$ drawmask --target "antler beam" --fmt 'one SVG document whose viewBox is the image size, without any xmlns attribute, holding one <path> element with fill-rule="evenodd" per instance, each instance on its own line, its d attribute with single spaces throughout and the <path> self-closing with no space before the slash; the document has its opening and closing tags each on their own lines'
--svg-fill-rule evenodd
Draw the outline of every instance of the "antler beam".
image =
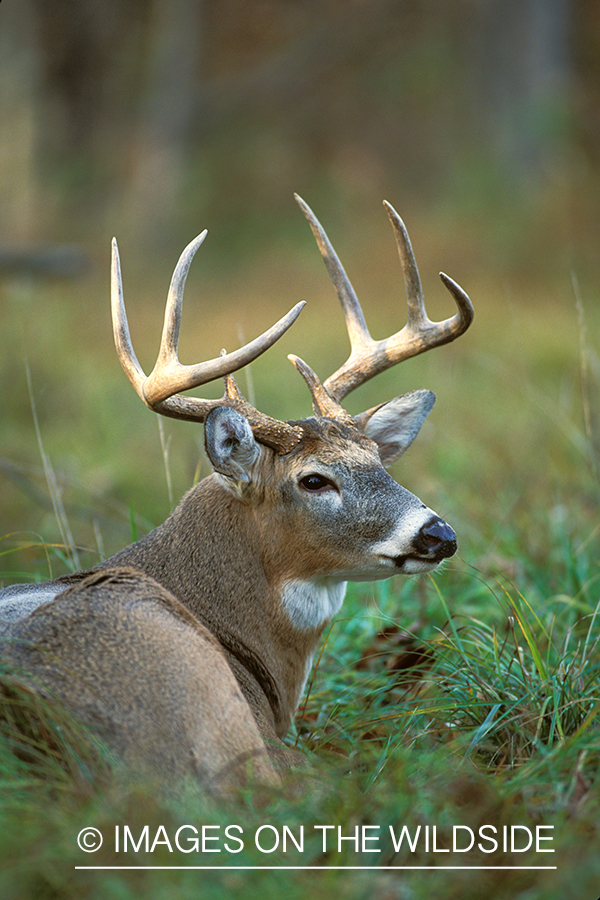
<svg viewBox="0 0 600 900">
<path fill-rule="evenodd" d="M 163 331 L 157 361 L 150 375 L 146 376 L 138 361 L 132 345 L 125 308 L 119 254 L 116 239 L 112 243 L 111 300 L 114 338 L 120 362 L 129 380 L 144 403 L 156 412 L 171 417 L 202 422 L 208 413 L 216 406 L 232 406 L 247 417 L 258 439 L 280 452 L 287 452 L 294 447 L 302 434 L 302 429 L 261 414 L 241 396 L 231 374 L 254 360 L 272 346 L 295 322 L 305 303 L 299 302 L 273 326 L 257 338 L 234 352 L 222 353 L 219 357 L 190 366 L 181 364 L 177 356 L 184 288 L 192 259 L 207 235 L 206 229 L 187 246 L 181 255 L 173 274 L 167 299 Z M 216 401 L 181 396 L 180 392 L 211 382 L 221 377 L 226 379 L 226 391 L 222 398 Z"/>
<path fill-rule="evenodd" d="M 427 316 L 418 269 L 407 231 L 400 217 L 389 203 L 384 203 L 394 230 L 405 281 L 408 309 L 408 320 L 404 328 L 389 338 L 377 342 L 371 337 L 359 302 L 347 275 L 323 228 L 310 208 L 299 196 L 294 196 L 309 223 L 341 304 L 351 345 L 351 352 L 346 362 L 323 382 L 323 387 L 334 400 L 339 402 L 350 392 L 384 370 L 406 359 L 453 340 L 463 333 L 473 321 L 474 312 L 470 299 L 460 286 L 442 272 L 441 279 L 454 298 L 458 309 L 454 316 L 441 322 L 432 322 Z"/>
</svg>

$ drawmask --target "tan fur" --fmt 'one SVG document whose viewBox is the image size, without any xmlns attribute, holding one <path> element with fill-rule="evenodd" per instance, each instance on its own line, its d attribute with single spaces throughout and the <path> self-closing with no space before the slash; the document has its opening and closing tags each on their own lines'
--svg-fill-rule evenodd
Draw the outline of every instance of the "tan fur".
<svg viewBox="0 0 600 900">
<path fill-rule="evenodd" d="M 133 569 L 121 568 L 94 572 L 16 625 L 4 654 L 5 661 L 33 674 L 29 678 L 46 693 L 76 707 L 79 719 L 99 731 L 115 755 L 130 769 L 167 783 L 189 774 L 220 792 L 251 777 L 267 784 L 277 780 L 252 714 L 218 642 L 172 595 L 151 578 Z"/>
</svg>

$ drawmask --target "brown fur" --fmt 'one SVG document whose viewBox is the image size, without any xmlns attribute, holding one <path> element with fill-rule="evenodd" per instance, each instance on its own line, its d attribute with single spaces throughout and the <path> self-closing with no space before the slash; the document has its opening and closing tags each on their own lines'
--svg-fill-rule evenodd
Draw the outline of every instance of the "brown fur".
<svg viewBox="0 0 600 900">
<path fill-rule="evenodd" d="M 118 759 L 131 769 L 168 782 L 189 774 L 218 791 L 245 781 L 250 773 L 263 783 L 277 780 L 254 719 L 216 638 L 172 595 L 151 578 L 131 568 L 109 569 L 92 573 L 16 625 L 4 655 L 5 661 L 35 675 L 30 677 L 43 692 L 76 706 L 80 720 L 98 730 Z"/>
</svg>

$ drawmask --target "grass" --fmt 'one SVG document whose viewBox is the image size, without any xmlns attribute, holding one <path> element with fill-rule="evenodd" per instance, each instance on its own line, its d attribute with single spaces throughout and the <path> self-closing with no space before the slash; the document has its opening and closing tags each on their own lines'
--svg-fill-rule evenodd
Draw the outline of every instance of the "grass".
<svg viewBox="0 0 600 900">
<path fill-rule="evenodd" d="M 284 888 L 291 897 L 330 895 L 332 889 L 346 897 L 426 897 L 434 890 L 441 897 L 560 898 L 577 886 L 577 896 L 591 896 L 600 876 L 600 863 L 594 849 L 598 840 L 598 770 L 600 763 L 598 652 L 600 619 L 594 607 L 533 610 L 521 592 L 461 567 L 425 581 L 417 592 L 387 584 L 351 592 L 343 618 L 332 625 L 291 738 L 304 749 L 311 774 L 310 788 L 294 799 L 282 792 L 243 793 L 224 804 L 195 797 L 159 798 L 143 788 L 111 781 L 88 735 L 30 693 L 3 688 L 4 723 L 0 736 L 3 883 L 1 897 L 87 897 L 148 895 L 154 897 L 221 896 L 227 891 L 270 896 Z M 442 855 L 457 833 L 460 846 L 487 824 L 500 843 L 504 827 L 525 840 L 526 828 L 552 838 L 554 854 L 461 852 Z M 377 866 L 375 871 L 282 872 L 232 871 L 81 871 L 75 865 L 215 866 Z M 177 851 L 174 836 L 181 825 L 208 826 L 219 854 Z M 551 865 L 558 871 L 409 871 L 393 873 L 384 866 Z M 448 598 L 471 581 L 470 602 L 482 606 L 481 616 L 450 615 Z M 105 835 L 106 849 L 84 856 L 74 841 L 80 830 L 92 824 Z M 434 604 L 436 613 L 413 635 L 398 626 L 398 604 L 406 615 L 422 616 L 423 604 Z M 114 853 L 114 826 L 128 826 L 138 851 Z M 389 829 L 398 837 L 404 825 L 413 841 L 420 825 L 423 836 L 412 853 L 406 841 L 396 853 Z M 234 823 L 245 847 L 228 840 L 235 852 L 225 852 L 225 828 Z M 425 851 L 425 827 L 436 825 L 436 852 Z M 365 826 L 366 850 L 356 852 L 354 838 Z M 325 853 L 321 825 L 330 825 Z M 290 835 L 304 842 L 299 853 Z"/>
<path fill-rule="evenodd" d="M 525 597 L 514 587 L 479 581 L 482 616 L 451 615 L 438 578 L 431 587 L 447 617 L 439 626 L 429 622 L 430 639 L 401 632 L 395 616 L 382 615 L 390 624 L 376 636 L 366 634 L 349 646 L 362 645 L 362 655 L 354 663 L 356 683 L 348 682 L 348 635 L 330 643 L 322 677 L 325 686 L 306 703 L 304 721 L 316 720 L 314 728 L 305 727 L 310 739 L 335 745 L 349 756 L 364 738 L 375 746 L 390 743 L 389 727 L 399 728 L 399 741 L 415 748 L 443 745 L 482 765 L 487 772 L 503 776 L 508 783 L 520 778 L 521 767 L 535 759 L 549 764 L 597 748 L 596 715 L 600 707 L 598 603 L 582 616 L 553 610 L 543 617 L 531 608 Z M 494 590 L 493 602 L 500 614 L 495 616 L 484 595 Z M 597 763 L 593 752 L 588 762 L 593 770 Z M 332 664 L 343 676 L 330 671 Z M 561 798 L 569 796 L 565 786 Z"/>
<path fill-rule="evenodd" d="M 307 760 L 306 790 L 300 795 L 241 792 L 224 804 L 191 793 L 173 799 L 109 776 L 101 749 L 63 712 L 24 689 L 15 673 L 2 672 L 3 719 L 0 730 L 0 898 L 364 897 L 399 900 L 436 896 L 519 900 L 597 896 L 599 883 L 600 544 L 596 412 L 600 370 L 592 339 L 599 329 L 588 284 L 528 287 L 527 302 L 517 302 L 518 286 L 490 289 L 476 274 L 463 279 L 476 301 L 473 330 L 456 344 L 408 363 L 401 388 L 395 372 L 362 389 L 350 411 L 356 412 L 400 391 L 430 385 L 438 394 L 438 404 L 415 446 L 393 473 L 457 528 L 460 553 L 436 576 L 351 587 L 344 608 L 326 636 L 289 742 L 302 748 Z M 166 517 L 174 499 L 207 470 L 199 459 L 197 428 L 167 421 L 161 434 L 150 414 L 146 415 L 113 362 L 105 321 L 93 321 L 74 296 L 80 290 L 48 285 L 36 296 L 36 314 L 22 343 L 19 337 L 22 304 L 33 304 L 34 287 L 10 285 L 1 297 L 7 334 L 13 335 L 12 366 L 16 385 L 2 397 L 3 540 L 0 542 L 0 576 L 4 581 L 43 579 L 74 567 L 72 543 L 83 567 L 122 546 Z M 524 837 L 526 828 L 552 826 L 554 853 L 442 851 L 486 825 Z M 284 418 L 306 414 L 300 385 L 281 391 L 273 365 L 254 364 L 252 373 L 259 407 Z M 169 850 L 182 824 L 219 826 L 219 853 Z M 258 319 L 271 321 L 280 297 L 263 298 L 264 283 L 258 276 L 245 285 L 251 319 L 242 326 L 247 335 L 256 333 Z M 229 314 L 229 285 L 210 284 L 216 307 L 187 339 L 201 346 Z M 89 872 L 75 865 L 234 865 L 238 870 Z M 133 289 L 131 327 L 145 361 L 159 304 L 146 313 Z M 326 372 L 314 316 L 279 354 L 299 349 Z M 115 827 L 128 825 L 137 844 L 146 827 L 152 851 L 113 852 Z M 249 871 L 243 865 L 379 866 L 376 870 Z M 80 851 L 77 833 L 93 824 L 106 838 L 102 850 L 92 855 Z M 556 865 L 556 870 L 452 870 L 441 865 Z M 305 847 L 266 851 L 287 829 L 298 841 L 303 825 Z M 243 828 L 244 847 L 239 853 L 225 850 L 225 826 Z M 13 365 L 21 347 L 30 342 L 37 349 L 30 361 L 31 391 L 24 369 Z M 405 842 L 396 852 L 389 827 L 397 837 L 404 824 L 413 839 L 422 828 L 413 853 Z M 353 837 L 357 827 L 380 841 L 366 841 L 364 853 L 337 836 Z M 104 310 L 104 285 L 92 279 L 85 291 Z M 425 850 L 425 827 L 437 827 L 435 852 Z M 435 865 L 438 871 L 405 870 L 401 874 L 384 866 Z M 315 826 L 332 825 L 325 850 Z M 397 286 L 381 282 L 384 298 L 395 294 Z M 261 825 L 264 853 L 255 846 L 254 835 Z M 69 334 L 69 353 L 54 353 Z"/>
</svg>

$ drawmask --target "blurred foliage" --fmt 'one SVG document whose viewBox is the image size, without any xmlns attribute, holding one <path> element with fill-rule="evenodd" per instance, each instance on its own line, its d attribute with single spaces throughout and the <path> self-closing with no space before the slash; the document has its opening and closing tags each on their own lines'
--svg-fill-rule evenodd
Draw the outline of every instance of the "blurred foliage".
<svg viewBox="0 0 600 900">
<path fill-rule="evenodd" d="M 290 335 L 239 379 L 265 411 L 283 418 L 307 415 L 306 391 L 284 356 L 297 351 L 325 376 L 346 357 L 346 339 L 334 297 L 310 234 L 290 195 L 299 191 L 320 217 L 356 286 L 373 333 L 380 337 L 404 322 L 400 272 L 381 200 L 394 202 L 410 229 L 432 318 L 449 316 L 452 304 L 434 276 L 442 268 L 466 287 L 476 306 L 475 324 L 460 341 L 384 374 L 348 399 L 353 412 L 407 389 L 424 386 L 437 392 L 438 404 L 418 443 L 395 474 L 451 519 L 474 553 L 547 553 L 545 528 L 526 531 L 533 505 L 568 521 L 574 493 L 585 517 L 596 517 L 597 496 L 582 486 L 595 467 L 598 444 L 598 130 L 595 97 L 600 58 L 597 5 L 590 1 L 512 2 L 462 0 L 458 3 L 316 2 L 153 0 L 107 4 L 27 1 L 2 5 L 0 96 L 3 106 L 0 257 L 1 371 L 0 454 L 2 498 L 3 571 L 46 574 L 64 565 L 34 548 L 22 555 L 14 546 L 63 541 L 51 495 L 59 495 L 76 542 L 96 553 L 110 553 L 132 537 L 132 514 L 142 532 L 169 512 L 165 459 L 156 424 L 128 386 L 114 357 L 108 310 L 108 242 L 114 232 L 119 236 L 127 302 L 136 351 L 145 367 L 153 366 L 169 275 L 181 247 L 206 224 L 211 232 L 190 275 L 180 350 L 183 361 L 210 357 L 257 334 L 301 297 L 310 301 Z M 164 422 L 174 499 L 206 471 L 195 426 Z"/>
<path fill-rule="evenodd" d="M 1 9 L 3 65 L 0 81 L 5 127 L 0 141 L 5 173 L 0 198 L 12 215 L 5 217 L 5 240 L 99 240 L 106 228 L 130 235 L 135 244 L 166 251 L 178 247 L 200 219 L 225 230 L 226 244 L 256 254 L 264 240 L 294 233 L 288 199 L 293 190 L 326 203 L 334 218 L 363 216 L 381 197 L 471 220 L 474 205 L 491 224 L 515 205 L 510 230 L 521 227 L 521 212 L 534 216 L 543 197 L 580 188 L 597 169 L 600 143 L 596 97 L 600 59 L 599 15 L 594 0 L 469 0 L 409 3 L 396 0 L 174 0 L 81 1 L 75 12 L 68 0 L 24 0 Z M 569 208 L 560 217 L 561 240 L 571 238 L 580 211 Z"/>
</svg>

